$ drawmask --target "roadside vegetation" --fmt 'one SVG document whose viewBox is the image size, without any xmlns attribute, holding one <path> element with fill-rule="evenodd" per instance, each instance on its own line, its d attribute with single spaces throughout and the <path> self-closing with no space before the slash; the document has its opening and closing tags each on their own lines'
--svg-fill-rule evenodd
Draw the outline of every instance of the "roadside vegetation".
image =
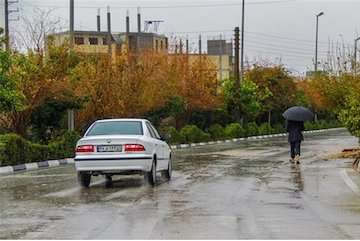
<svg viewBox="0 0 360 241">
<path fill-rule="evenodd" d="M 171 55 L 155 52 L 145 52 L 138 55 L 120 55 L 110 58 L 106 55 L 82 55 L 71 50 L 69 46 L 53 47 L 50 42 L 46 54 L 41 50 L 31 49 L 26 53 L 0 51 L 0 135 L 0 165 L 11 165 L 48 159 L 57 159 L 72 156 L 75 143 L 79 137 L 94 120 L 106 118 L 147 118 L 157 126 L 163 136 L 167 136 L 171 144 L 190 143 L 284 132 L 284 121 L 282 114 L 286 108 L 296 105 L 307 106 L 317 114 L 317 122 L 305 124 L 307 129 L 318 129 L 335 127 L 341 125 L 339 121 L 347 126 L 352 133 L 359 135 L 360 123 L 356 113 L 360 113 L 359 84 L 352 75 L 343 74 L 339 76 L 320 74 L 301 80 L 294 77 L 281 65 L 254 65 L 249 68 L 240 89 L 236 89 L 233 78 L 222 81 L 217 80 L 216 67 L 204 56 L 190 63 L 184 54 Z M 67 132 L 67 112 L 70 108 L 75 110 L 75 132 Z"/>
</svg>

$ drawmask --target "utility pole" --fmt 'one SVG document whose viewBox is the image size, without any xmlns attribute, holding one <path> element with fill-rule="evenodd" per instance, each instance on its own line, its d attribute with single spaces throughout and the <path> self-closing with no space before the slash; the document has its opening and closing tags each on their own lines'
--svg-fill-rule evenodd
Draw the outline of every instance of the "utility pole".
<svg viewBox="0 0 360 241">
<path fill-rule="evenodd" d="M 70 27 L 69 25 L 70 29 L 70 45 L 72 49 L 74 46 L 74 0 L 70 0 Z"/>
<path fill-rule="evenodd" d="M 239 63 L 240 51 L 239 47 L 240 43 L 240 31 L 239 27 L 236 27 L 235 30 L 235 41 L 234 39 L 235 45 L 235 64 L 234 68 L 235 80 L 235 93 L 234 91 L 235 96 L 239 97 L 240 93 L 240 76 Z M 240 122 L 241 121 L 240 114 L 240 108 L 237 104 L 235 107 L 235 119 Z"/>
<path fill-rule="evenodd" d="M 239 57 L 240 53 L 239 46 L 240 39 L 239 33 L 240 35 L 240 31 L 239 27 L 236 27 L 234 31 L 235 31 L 235 37 L 234 41 L 235 47 L 235 53 L 234 70 L 235 84 L 237 91 L 240 87 L 240 78 L 239 61 Z"/>
<path fill-rule="evenodd" d="M 241 69 L 240 82 L 239 86 L 240 85 L 244 78 L 244 30 L 245 22 L 244 24 L 245 18 L 245 0 L 242 0 L 242 20 L 241 37 Z"/>
<path fill-rule="evenodd" d="M 74 46 L 74 0 L 70 0 L 70 11 L 69 15 L 70 21 L 69 31 L 70 39 L 70 47 L 73 48 Z M 75 127 L 74 109 L 68 109 L 67 113 L 68 115 L 68 130 L 70 131 L 74 131 Z"/>
<path fill-rule="evenodd" d="M 180 52 L 179 50 L 180 54 L 183 54 L 183 42 L 181 38 L 180 40 L 180 45 L 179 43 Z"/>
<path fill-rule="evenodd" d="M 222 61 L 223 53 L 223 45 L 222 36 L 220 33 L 220 41 L 219 56 L 219 78 L 221 82 L 223 79 L 223 59 Z"/>
<path fill-rule="evenodd" d="M 315 51 L 315 56 L 314 71 L 317 72 L 318 66 L 318 27 L 319 17 L 325 14 L 323 13 L 325 12 L 320 12 L 320 13 L 316 15 L 316 34 Z"/>
<path fill-rule="evenodd" d="M 186 53 L 188 56 L 189 52 L 189 41 L 190 40 L 186 39 Z"/>
<path fill-rule="evenodd" d="M 359 37 L 355 39 L 354 44 L 354 62 L 353 67 L 354 75 L 356 78 L 357 72 L 357 43 L 360 39 L 360 37 Z"/>
<path fill-rule="evenodd" d="M 9 38 L 9 5 L 8 0 L 5 0 L 5 7 L 4 5 L 5 11 L 5 46 L 6 50 L 9 50 L 10 49 Z"/>
</svg>

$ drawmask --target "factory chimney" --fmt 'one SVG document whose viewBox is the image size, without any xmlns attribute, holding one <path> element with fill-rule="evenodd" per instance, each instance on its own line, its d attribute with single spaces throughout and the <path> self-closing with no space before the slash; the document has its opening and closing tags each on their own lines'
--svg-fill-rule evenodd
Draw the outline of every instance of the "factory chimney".
<svg viewBox="0 0 360 241">
<path fill-rule="evenodd" d="M 101 31 L 101 27 L 100 12 L 100 8 L 98 9 L 97 20 L 97 31 L 100 32 Z"/>
<path fill-rule="evenodd" d="M 141 16 L 140 7 L 138 7 L 137 10 L 137 19 L 138 33 L 142 32 L 141 31 Z"/>
<path fill-rule="evenodd" d="M 130 31 L 130 23 L 129 10 L 127 10 L 126 19 L 126 33 L 128 34 Z"/>
</svg>

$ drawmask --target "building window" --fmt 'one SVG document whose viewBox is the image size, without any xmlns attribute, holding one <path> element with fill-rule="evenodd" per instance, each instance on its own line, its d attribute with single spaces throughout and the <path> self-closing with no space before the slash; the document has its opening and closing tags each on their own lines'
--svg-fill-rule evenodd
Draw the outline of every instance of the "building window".
<svg viewBox="0 0 360 241">
<path fill-rule="evenodd" d="M 103 40 L 103 45 L 107 45 L 107 41 L 108 43 L 107 38 L 108 37 L 104 37 Z"/>
<path fill-rule="evenodd" d="M 78 45 L 83 45 L 84 43 L 84 38 L 82 37 L 75 37 L 74 40 L 75 44 Z"/>
<path fill-rule="evenodd" d="M 98 38 L 96 37 L 90 37 L 89 40 L 90 45 L 98 45 Z"/>
</svg>

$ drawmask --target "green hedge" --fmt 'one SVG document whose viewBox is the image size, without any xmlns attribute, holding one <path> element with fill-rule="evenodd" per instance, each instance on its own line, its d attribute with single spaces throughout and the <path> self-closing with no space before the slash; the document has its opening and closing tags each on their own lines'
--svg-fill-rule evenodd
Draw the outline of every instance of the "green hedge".
<svg viewBox="0 0 360 241">
<path fill-rule="evenodd" d="M 246 130 L 238 123 L 231 123 L 225 127 L 225 134 L 227 138 L 237 138 L 244 137 L 246 133 Z"/>
<path fill-rule="evenodd" d="M 195 125 L 187 125 L 181 129 L 180 134 L 183 136 L 186 143 L 195 143 L 209 141 L 211 138 L 210 134 L 206 133 L 199 128 Z"/>
<path fill-rule="evenodd" d="M 264 123 L 259 126 L 254 122 L 251 122 L 244 126 L 238 123 L 232 123 L 224 127 L 218 124 L 214 124 L 205 132 L 203 131 L 195 125 L 188 125 L 183 128 L 179 131 L 172 127 L 167 128 L 166 131 L 168 137 L 168 142 L 172 144 L 195 143 L 207 141 L 212 140 L 221 140 L 225 139 L 246 137 L 260 135 L 267 135 L 286 132 L 286 131 L 283 125 L 279 124 L 272 126 L 267 123 Z M 305 122 L 305 130 L 324 129 L 338 127 L 340 126 L 338 122 L 333 122 L 320 121 L 316 122 Z"/>
<path fill-rule="evenodd" d="M 304 124 L 305 130 L 312 130 L 325 129 L 336 128 L 341 126 L 341 124 L 339 122 L 335 121 L 329 122 L 322 120 L 315 122 L 305 122 Z"/>
<path fill-rule="evenodd" d="M 64 135 L 58 138 L 47 145 L 43 145 L 31 142 L 15 134 L 10 134 L 0 135 L 0 166 L 15 165 L 33 162 L 35 162 L 53 159 L 59 159 L 66 158 L 74 156 L 74 149 L 77 141 L 80 137 L 77 133 L 73 132 L 66 132 Z"/>
</svg>

